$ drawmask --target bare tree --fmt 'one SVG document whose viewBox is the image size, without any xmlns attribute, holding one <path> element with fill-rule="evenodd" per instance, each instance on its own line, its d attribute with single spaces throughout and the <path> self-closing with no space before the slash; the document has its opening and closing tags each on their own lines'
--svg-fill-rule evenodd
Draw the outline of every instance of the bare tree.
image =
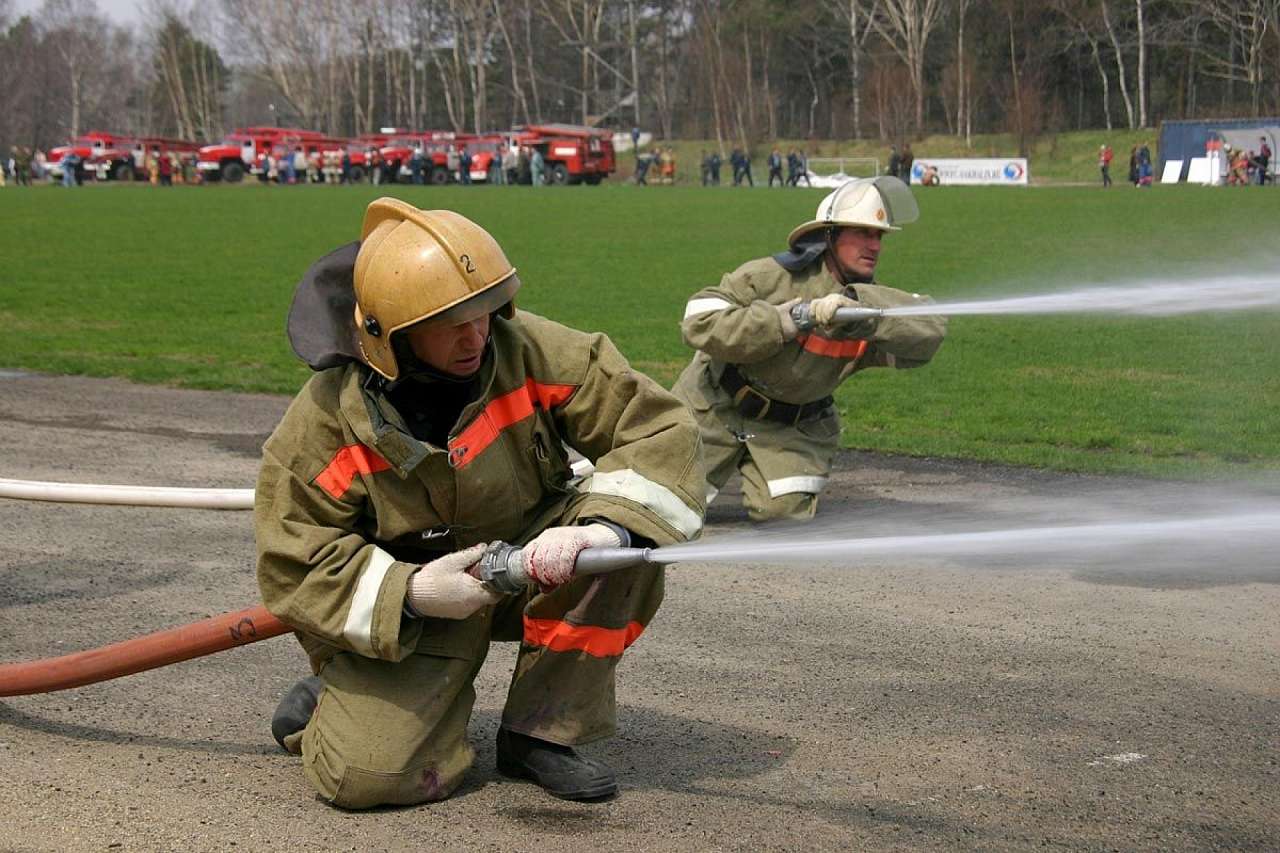
<svg viewBox="0 0 1280 853">
<path fill-rule="evenodd" d="M 861 138 L 861 92 L 863 84 L 863 61 L 868 37 L 876 28 L 876 17 L 879 13 L 880 0 L 824 0 L 825 7 L 846 29 L 848 37 L 848 55 L 852 109 L 853 138 Z"/>
<path fill-rule="evenodd" d="M 1224 51 L 1221 42 L 1207 39 L 1196 44 L 1206 62 L 1204 70 L 1206 74 L 1231 81 L 1243 82 L 1250 87 L 1250 108 L 1253 115 L 1260 115 L 1264 76 L 1264 64 L 1268 33 L 1280 24 L 1280 0 L 1201 0 L 1198 5 L 1215 27 L 1228 36 L 1228 49 Z M 1231 48 L 1237 44 L 1238 50 Z"/>
<path fill-rule="evenodd" d="M 903 62 L 909 73 L 912 89 L 915 95 L 915 129 L 918 134 L 924 130 L 924 103 L 925 95 L 924 72 L 928 41 L 941 16 L 944 6 L 942 0 L 883 0 L 883 15 L 875 17 L 873 25 Z"/>
<path fill-rule="evenodd" d="M 1126 109 L 1127 125 L 1130 130 L 1135 128 L 1135 119 L 1133 106 L 1127 86 L 1124 56 L 1115 25 L 1113 24 L 1107 0 L 1100 0 L 1100 9 L 1105 29 L 1113 49 L 1117 66 L 1117 83 Z"/>
</svg>

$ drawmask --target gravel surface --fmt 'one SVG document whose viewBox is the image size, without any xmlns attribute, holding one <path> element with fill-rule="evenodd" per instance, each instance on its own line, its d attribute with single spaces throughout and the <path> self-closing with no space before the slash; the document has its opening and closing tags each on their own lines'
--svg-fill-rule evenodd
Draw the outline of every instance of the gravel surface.
<svg viewBox="0 0 1280 853">
<path fill-rule="evenodd" d="M 472 731 L 478 762 L 455 798 L 429 806 L 351 814 L 320 803 L 303 781 L 299 760 L 277 750 L 267 728 L 276 700 L 305 670 L 304 654 L 288 636 L 110 682 L 57 693 L 0 699 L 0 849 L 21 850 L 630 850 L 1280 849 L 1280 574 L 1270 553 L 1251 565 L 1108 573 L 1080 565 L 962 564 L 917 560 L 890 564 L 762 566 L 684 563 L 669 571 L 667 601 L 650 631 L 626 656 L 619 677 L 620 735 L 587 750 L 620 771 L 621 796 L 596 806 L 565 803 L 496 775 L 492 743 L 515 648 L 496 644 L 480 677 Z M 86 649 L 258 603 L 249 513 L 0 501 L 0 662 L 23 661 Z M 247 488 L 254 482 L 259 447 L 288 402 L 282 397 L 178 390 L 0 370 L 0 477 L 71 482 Z M 961 508 L 1031 506 L 1049 497 L 1123 492 L 1135 483 L 981 465 L 844 453 L 814 529 L 861 530 L 894 518 L 927 527 Z M 732 485 L 709 512 L 708 541 L 747 528 Z"/>
</svg>

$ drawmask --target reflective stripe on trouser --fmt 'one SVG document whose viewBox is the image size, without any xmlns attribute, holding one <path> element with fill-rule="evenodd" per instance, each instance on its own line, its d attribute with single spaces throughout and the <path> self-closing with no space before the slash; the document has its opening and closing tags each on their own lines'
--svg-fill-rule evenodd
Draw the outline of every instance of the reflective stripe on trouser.
<svg viewBox="0 0 1280 853">
<path fill-rule="evenodd" d="M 570 746 L 610 736 L 616 728 L 614 673 L 621 654 L 651 620 L 663 597 L 663 574 L 660 566 L 641 566 L 595 577 L 584 577 L 550 593 L 511 597 L 465 620 L 445 626 L 456 641 L 419 642 L 419 651 L 396 663 L 340 652 L 319 670 L 326 687 L 302 738 L 305 777 L 323 797 L 344 808 L 365 808 L 385 804 L 410 804 L 442 799 L 455 789 L 475 757 L 465 734 L 475 698 L 472 683 L 485 658 L 489 639 L 522 642 L 503 714 L 503 724 L 516 731 Z"/>
<path fill-rule="evenodd" d="M 553 592 L 533 597 L 523 615 L 523 641 L 503 715 L 503 725 L 512 730 L 564 745 L 586 743 L 613 735 L 616 725 L 614 672 L 624 650 L 640 636 L 655 614 L 663 598 L 664 578 L 662 566 L 642 565 L 599 576 L 581 578 Z"/>
</svg>

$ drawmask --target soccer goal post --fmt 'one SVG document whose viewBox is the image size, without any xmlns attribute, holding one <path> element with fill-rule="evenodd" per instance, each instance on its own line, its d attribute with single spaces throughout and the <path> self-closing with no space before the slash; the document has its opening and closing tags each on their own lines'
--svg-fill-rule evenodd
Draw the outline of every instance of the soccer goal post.
<svg viewBox="0 0 1280 853">
<path fill-rule="evenodd" d="M 816 175 L 822 177 L 840 175 L 851 177 L 877 177 L 881 174 L 879 160 L 873 157 L 850 157 L 826 158 L 810 157 L 807 161 L 809 170 Z"/>
</svg>

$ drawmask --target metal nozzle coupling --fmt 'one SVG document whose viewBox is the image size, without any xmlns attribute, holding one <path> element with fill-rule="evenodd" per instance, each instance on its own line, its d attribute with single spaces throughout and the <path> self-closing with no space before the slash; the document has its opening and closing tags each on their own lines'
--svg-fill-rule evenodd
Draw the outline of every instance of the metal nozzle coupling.
<svg viewBox="0 0 1280 853">
<path fill-rule="evenodd" d="M 495 591 L 504 594 L 514 594 L 523 592 L 534 583 L 529 577 L 524 564 L 522 549 L 502 542 L 497 542 L 489 546 L 477 564 L 476 577 Z M 652 561 L 650 548 L 618 548 L 592 548 L 580 552 L 575 562 L 575 576 L 602 574 Z"/>
<path fill-rule="evenodd" d="M 881 318 L 884 314 L 883 309 L 864 307 L 849 307 L 836 309 L 833 322 L 838 323 L 845 323 L 874 318 Z M 812 313 L 811 304 L 807 302 L 801 302 L 791 307 L 791 316 L 796 326 L 799 331 L 809 331 L 817 325 Z"/>
</svg>

